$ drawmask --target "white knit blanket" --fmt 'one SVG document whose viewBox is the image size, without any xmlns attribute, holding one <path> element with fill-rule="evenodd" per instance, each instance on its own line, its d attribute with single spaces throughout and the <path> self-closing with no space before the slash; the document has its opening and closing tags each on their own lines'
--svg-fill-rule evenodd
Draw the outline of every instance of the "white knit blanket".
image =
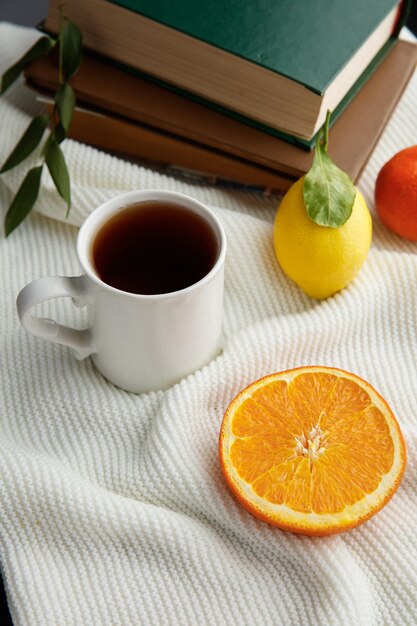
<svg viewBox="0 0 417 626">
<path fill-rule="evenodd" d="M 73 186 L 72 226 L 64 221 L 65 209 L 46 174 L 37 210 L 7 240 L 0 236 L 1 322 L 0 558 L 12 617 L 18 626 L 110 626 L 333 625 L 417 624 L 417 375 L 417 246 L 399 239 L 382 227 L 374 213 L 374 237 L 370 254 L 357 279 L 341 293 L 321 303 L 308 299 L 281 273 L 273 254 L 272 225 L 278 198 L 182 181 L 109 156 L 71 140 L 63 144 Z M 183 191 L 212 206 L 225 226 L 229 245 L 226 270 L 224 353 L 212 363 L 165 392 L 131 395 L 107 383 L 88 360 L 78 363 L 68 349 L 32 338 L 19 325 L 15 307 L 16 294 L 26 283 L 40 276 L 80 274 L 75 250 L 76 228 L 95 206 L 123 190 L 159 188 Z M 226 486 L 218 464 L 217 441 L 223 412 L 234 395 L 249 382 L 271 372 L 311 363 L 345 368 L 367 379 L 387 399 L 401 424 L 408 449 L 408 464 L 400 489 L 385 509 L 361 527 L 331 538 L 311 538 L 285 533 L 253 518 L 234 498 Z M 417 142 L 417 79 L 415 75 L 358 184 L 373 211 L 373 183 L 382 164 L 399 149 Z M 31 93 L 20 84 L 0 99 L 0 163 L 7 157 L 37 106 Z M 0 24 L 0 72 L 35 39 L 34 32 Z M 81 312 L 66 298 L 39 311 L 79 327 L 86 323 Z M 24 174 L 20 166 L 0 179 L 2 218 Z"/>
</svg>

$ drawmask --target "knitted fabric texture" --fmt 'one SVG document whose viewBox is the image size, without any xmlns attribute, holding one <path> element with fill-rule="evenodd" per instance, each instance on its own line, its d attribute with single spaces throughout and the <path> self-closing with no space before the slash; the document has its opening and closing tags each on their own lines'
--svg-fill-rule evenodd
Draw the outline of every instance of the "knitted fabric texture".
<svg viewBox="0 0 417 626">
<path fill-rule="evenodd" d="M 349 624 L 360 626 L 415 623 L 417 612 L 417 477 L 416 357 L 417 353 L 417 247 L 388 232 L 374 215 L 374 241 L 366 262 L 352 285 L 322 303 L 310 300 L 280 272 L 272 249 L 272 224 L 279 198 L 181 180 L 113 157 L 68 139 L 63 145 L 74 192 L 69 224 L 65 220 L 65 207 L 45 171 L 37 209 L 7 240 L 0 236 L 1 324 L 0 557 L 10 607 L 15 625 L 42 626 L 179 626 Z M 79 275 L 75 246 L 77 227 L 100 202 L 126 190 L 153 188 L 182 191 L 210 205 L 224 224 L 228 239 L 225 285 L 224 351 L 216 360 L 168 390 L 141 395 L 129 394 L 106 382 L 88 359 L 79 363 L 67 348 L 38 340 L 22 330 L 14 304 L 19 290 L 32 279 L 50 275 Z M 216 444 L 223 413 L 233 396 L 251 381 L 274 371 L 310 364 L 334 366 L 354 372 L 368 380 L 389 402 L 401 425 L 407 445 L 408 463 L 402 484 L 388 507 L 361 527 L 337 536 L 315 539 L 286 533 L 254 519 L 232 496 L 221 475 Z M 373 212 L 373 189 L 378 170 L 397 150 L 417 142 L 417 75 L 402 98 L 358 185 Z M 34 95 L 19 82 L 0 101 L 0 163 L 4 161 L 38 107 Z M 4 24 L 0 26 L 0 72 L 10 65 L 36 38 L 35 32 Z M 82 312 L 66 298 L 40 307 L 38 313 L 78 328 L 86 323 Z M 19 167 L 0 177 L 0 203 L 3 217 L 27 169 Z"/>
</svg>

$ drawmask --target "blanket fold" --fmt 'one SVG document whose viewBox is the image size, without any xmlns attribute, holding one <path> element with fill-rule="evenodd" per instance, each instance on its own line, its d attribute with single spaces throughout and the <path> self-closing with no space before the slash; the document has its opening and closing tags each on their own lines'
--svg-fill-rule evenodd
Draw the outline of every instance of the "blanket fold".
<svg viewBox="0 0 417 626">
<path fill-rule="evenodd" d="M 373 189 L 380 166 L 398 150 L 417 141 L 417 78 L 413 78 L 358 184 L 374 215 L 374 241 L 367 260 L 355 282 L 334 297 L 320 303 L 309 299 L 281 273 L 272 250 L 272 224 L 279 197 L 183 181 L 68 140 L 63 145 L 73 187 L 73 207 L 66 223 L 65 208 L 46 173 L 36 211 L 7 239 L 0 237 L 1 317 L 0 558 L 12 617 L 16 626 L 156 626 L 325 625 L 348 624 L 363 626 L 415 623 L 417 611 L 417 540 L 417 474 L 416 358 L 417 352 L 417 246 L 393 235 L 380 224 L 373 209 Z M 20 328 L 14 303 L 19 290 L 32 279 L 50 275 L 79 275 L 75 246 L 77 227 L 96 206 L 119 192 L 140 188 L 172 189 L 189 194 L 211 206 L 225 226 L 229 246 L 226 264 L 224 350 L 218 358 L 165 392 L 131 395 L 106 382 L 89 360 L 77 362 L 68 349 L 35 339 Z M 363 526 L 339 536 L 314 539 L 285 533 L 253 518 L 234 498 L 224 483 L 218 462 L 217 441 L 223 413 L 234 395 L 249 382 L 274 371 L 315 364 L 345 368 L 367 379 L 388 400 L 405 434 L 409 461 L 401 487 L 386 508 Z M 0 99 L 0 163 L 4 161 L 38 107 L 31 92 L 19 83 Z M 0 73 L 37 37 L 36 32 L 0 23 Z M 82 312 L 65 299 L 46 304 L 41 313 L 80 328 L 86 323 Z M 26 169 L 21 166 L 0 177 L 2 219 Z"/>
</svg>

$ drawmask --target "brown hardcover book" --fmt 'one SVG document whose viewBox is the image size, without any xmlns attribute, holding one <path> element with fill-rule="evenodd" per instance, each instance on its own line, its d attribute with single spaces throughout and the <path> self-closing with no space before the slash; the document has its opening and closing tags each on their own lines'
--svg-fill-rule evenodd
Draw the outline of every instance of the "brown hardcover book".
<svg viewBox="0 0 417 626">
<path fill-rule="evenodd" d="M 95 111 L 86 109 L 77 111 L 69 136 L 99 147 L 131 156 L 169 163 L 248 183 L 285 190 L 295 177 L 299 177 L 309 169 L 313 157 L 311 153 L 188 99 L 97 59 L 86 56 L 77 75 L 72 82 L 80 106 L 95 107 Z M 417 60 L 417 46 L 400 40 L 330 130 L 329 152 L 334 161 L 355 180 L 363 169 L 402 92 L 411 76 Z M 39 88 L 55 90 L 57 79 L 56 63 L 52 57 L 37 60 L 27 68 L 26 75 L 32 84 Z M 225 160 L 231 166 L 236 164 L 231 176 Z"/>
<path fill-rule="evenodd" d="M 114 154 L 152 162 L 162 166 L 170 165 L 170 171 L 180 170 L 184 173 L 239 183 L 251 186 L 280 190 L 285 190 L 294 182 L 294 178 L 278 172 L 217 151 L 138 123 L 83 107 L 76 107 L 70 128 L 69 137 L 110 152 Z M 53 99 L 45 94 L 38 96 L 39 101 L 44 103 L 51 109 L 53 105 Z"/>
</svg>

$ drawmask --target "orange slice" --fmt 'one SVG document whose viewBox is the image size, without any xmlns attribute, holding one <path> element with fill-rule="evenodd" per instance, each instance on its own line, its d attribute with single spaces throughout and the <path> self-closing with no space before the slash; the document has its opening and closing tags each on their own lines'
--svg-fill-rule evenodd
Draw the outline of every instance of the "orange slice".
<svg viewBox="0 0 417 626">
<path fill-rule="evenodd" d="M 399 426 L 389 406 L 370 384 L 353 374 L 337 369 L 317 366 L 299 368 L 269 375 L 249 385 L 234 398 L 226 411 L 220 432 L 219 447 L 221 466 L 227 482 L 234 494 L 251 513 L 263 520 L 286 530 L 311 535 L 326 535 L 350 529 L 366 521 L 386 504 L 399 486 L 406 465 L 406 449 Z"/>
</svg>

